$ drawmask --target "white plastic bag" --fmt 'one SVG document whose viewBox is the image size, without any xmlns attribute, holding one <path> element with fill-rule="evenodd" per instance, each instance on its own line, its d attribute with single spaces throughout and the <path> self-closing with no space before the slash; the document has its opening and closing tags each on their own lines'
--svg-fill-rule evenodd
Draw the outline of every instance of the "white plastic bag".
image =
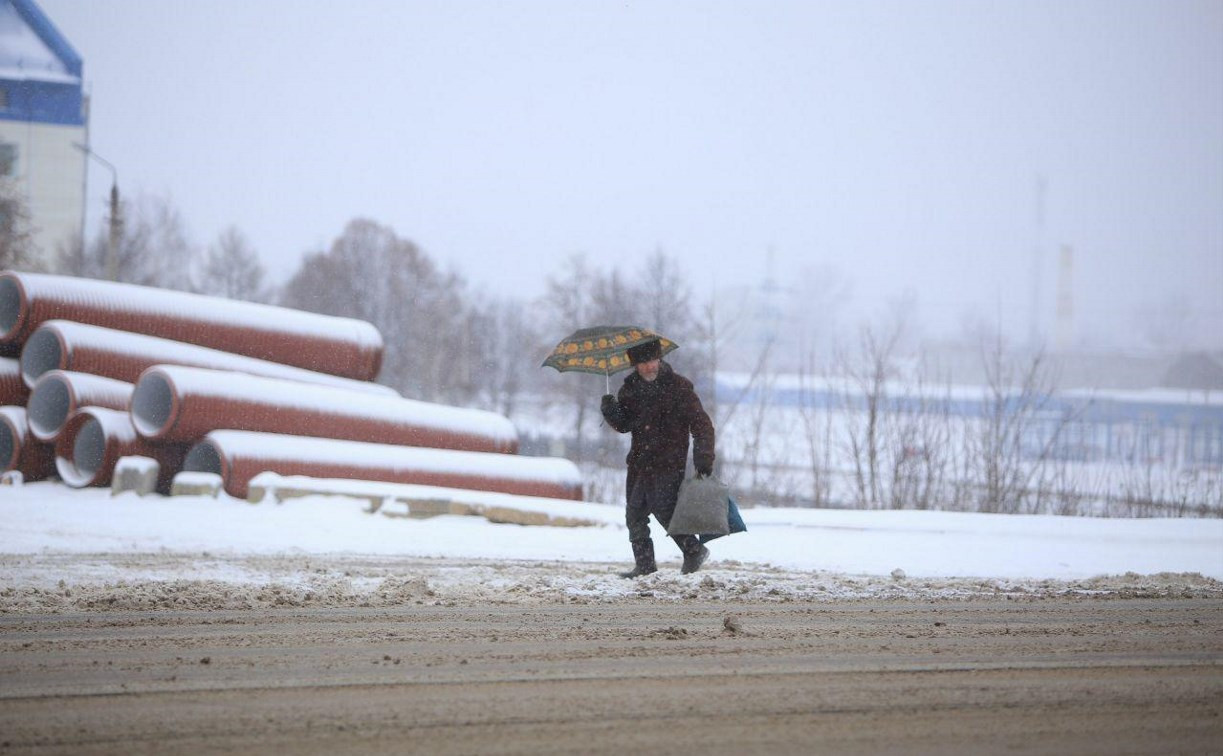
<svg viewBox="0 0 1223 756">
<path fill-rule="evenodd" d="M 687 478 L 681 485 L 676 506 L 667 529 L 668 535 L 724 535 L 729 533 L 728 513 L 729 503 L 729 487 L 716 478 L 710 477 Z"/>
</svg>

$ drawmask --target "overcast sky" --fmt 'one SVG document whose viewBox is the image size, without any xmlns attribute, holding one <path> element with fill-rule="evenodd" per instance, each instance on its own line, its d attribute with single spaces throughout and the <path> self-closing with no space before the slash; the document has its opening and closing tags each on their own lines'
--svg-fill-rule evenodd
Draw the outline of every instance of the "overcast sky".
<svg viewBox="0 0 1223 756">
<path fill-rule="evenodd" d="M 303 253 L 326 247 L 356 215 L 384 223 L 481 288 L 535 297 L 565 257 L 581 251 L 594 262 L 634 268 L 657 248 L 678 257 L 702 298 L 712 286 L 762 280 L 770 248 L 779 281 L 796 281 L 805 267 L 838 270 L 853 283 L 853 301 L 860 309 L 911 289 L 927 329 L 952 333 L 967 319 L 999 320 L 1014 333 L 1028 332 L 1034 253 L 1041 252 L 1042 325 L 1052 323 L 1060 246 L 1073 247 L 1076 337 L 1121 342 L 1159 307 L 1179 306 L 1198 339 L 1223 349 L 1223 1 L 821 2 L 526 2 L 38 0 L 83 58 L 95 151 L 117 166 L 124 194 L 167 194 L 181 210 L 195 241 L 206 245 L 231 223 L 247 234 L 275 279 L 291 274 Z M 110 175 L 91 169 L 90 224 L 101 216 Z M 1043 223 L 1038 221 L 1038 182 L 1044 177 Z"/>
</svg>

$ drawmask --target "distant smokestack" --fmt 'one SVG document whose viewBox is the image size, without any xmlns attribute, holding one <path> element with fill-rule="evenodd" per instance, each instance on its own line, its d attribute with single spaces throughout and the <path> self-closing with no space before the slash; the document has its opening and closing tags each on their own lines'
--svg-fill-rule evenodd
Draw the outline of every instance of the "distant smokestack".
<svg viewBox="0 0 1223 756">
<path fill-rule="evenodd" d="M 1040 317 L 1042 310 L 1042 287 L 1043 243 L 1045 216 L 1046 179 L 1039 174 L 1036 179 L 1035 200 L 1034 235 L 1030 276 L 1029 339 L 1029 346 L 1036 349 L 1041 343 Z"/>
<path fill-rule="evenodd" d="M 1058 351 L 1067 351 L 1073 344 L 1074 337 L 1073 326 L 1073 248 L 1067 245 L 1062 245 L 1060 252 L 1056 312 L 1056 347 Z"/>
</svg>

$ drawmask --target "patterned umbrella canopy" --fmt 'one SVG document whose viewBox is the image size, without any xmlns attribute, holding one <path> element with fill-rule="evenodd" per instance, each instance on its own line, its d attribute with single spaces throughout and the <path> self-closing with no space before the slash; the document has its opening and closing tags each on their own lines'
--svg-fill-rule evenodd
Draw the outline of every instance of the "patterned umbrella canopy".
<svg viewBox="0 0 1223 756">
<path fill-rule="evenodd" d="M 650 330 L 635 326 L 597 326 L 579 330 L 559 342 L 549 357 L 543 362 L 542 366 L 552 367 L 561 372 L 573 371 L 609 375 L 631 367 L 626 351 L 631 348 L 658 339 L 664 355 L 679 347 L 674 342 Z"/>
</svg>

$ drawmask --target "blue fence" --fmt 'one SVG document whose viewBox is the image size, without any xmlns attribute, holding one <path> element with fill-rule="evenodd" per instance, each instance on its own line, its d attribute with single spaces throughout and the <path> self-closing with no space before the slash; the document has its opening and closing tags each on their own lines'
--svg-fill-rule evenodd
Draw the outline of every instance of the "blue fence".
<svg viewBox="0 0 1223 756">
<path fill-rule="evenodd" d="M 1087 462 L 1099 461 L 1160 464 L 1176 467 L 1223 467 L 1223 403 L 1206 398 L 1178 397 L 1178 392 L 1157 390 L 1149 392 L 1111 391 L 1060 393 L 1042 398 L 1039 412 L 1028 426 L 1024 442 L 1029 454 L 1049 453 L 1058 458 Z M 764 403 L 779 407 L 806 407 L 820 410 L 865 411 L 867 398 L 850 387 L 820 383 L 807 387 L 775 387 L 765 392 L 718 379 L 717 390 L 718 401 Z M 982 390 L 958 388 L 924 393 L 896 390 L 886 394 L 887 412 L 922 413 L 970 419 L 987 417 L 996 411 L 1017 412 L 1021 398 L 1018 394 L 995 401 Z"/>
</svg>

